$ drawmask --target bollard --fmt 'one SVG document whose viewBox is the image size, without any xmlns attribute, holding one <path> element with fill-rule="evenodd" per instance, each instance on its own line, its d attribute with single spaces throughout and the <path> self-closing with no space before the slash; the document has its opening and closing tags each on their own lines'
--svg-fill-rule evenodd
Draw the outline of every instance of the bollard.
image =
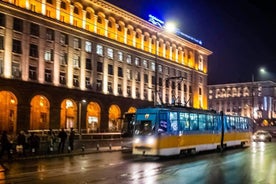
<svg viewBox="0 0 276 184">
<path fill-rule="evenodd" d="M 109 145 L 109 148 L 111 151 L 112 147 L 111 142 Z"/>
<path fill-rule="evenodd" d="M 98 152 L 100 147 L 99 144 L 96 145 L 97 150 Z"/>
</svg>

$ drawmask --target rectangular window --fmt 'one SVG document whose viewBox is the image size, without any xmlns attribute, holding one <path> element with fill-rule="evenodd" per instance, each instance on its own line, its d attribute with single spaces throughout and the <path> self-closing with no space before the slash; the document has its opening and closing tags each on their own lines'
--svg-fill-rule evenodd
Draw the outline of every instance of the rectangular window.
<svg viewBox="0 0 276 184">
<path fill-rule="evenodd" d="M 79 87 L 79 76 L 77 75 L 73 75 L 73 86 L 75 87 Z"/>
<path fill-rule="evenodd" d="M 120 51 L 118 51 L 118 61 L 123 61 L 123 53 Z"/>
<path fill-rule="evenodd" d="M 107 55 L 109 59 L 113 59 L 113 49 L 109 48 L 107 48 Z"/>
<path fill-rule="evenodd" d="M 139 82 L 140 82 L 140 72 L 137 71 L 135 76 L 135 80 Z"/>
<path fill-rule="evenodd" d="M 23 32 L 23 20 L 22 19 L 14 18 L 13 21 L 13 30 L 20 32 Z"/>
<path fill-rule="evenodd" d="M 53 49 L 51 49 L 46 51 L 45 50 L 45 54 L 44 57 L 45 61 L 53 61 L 54 60 L 54 56 L 53 51 L 54 53 Z"/>
<path fill-rule="evenodd" d="M 39 25 L 37 24 L 31 23 L 30 26 L 30 34 L 34 36 L 39 36 Z"/>
<path fill-rule="evenodd" d="M 16 40 L 13 39 L 13 45 L 12 52 L 20 54 L 22 53 L 21 42 L 22 41 Z"/>
<path fill-rule="evenodd" d="M 90 78 L 89 77 L 85 77 L 85 85 L 87 89 L 92 89 L 92 87 L 90 82 Z"/>
<path fill-rule="evenodd" d="M 45 69 L 45 81 L 48 82 L 52 82 L 52 71 L 49 69 Z"/>
<path fill-rule="evenodd" d="M 148 83 L 148 74 L 144 74 L 144 82 L 147 83 Z"/>
<path fill-rule="evenodd" d="M 103 63 L 101 62 L 97 62 L 97 72 L 103 72 Z"/>
<path fill-rule="evenodd" d="M 81 47 L 81 40 L 78 38 L 74 38 L 73 41 L 73 45 L 74 49 L 80 49 Z"/>
<path fill-rule="evenodd" d="M 113 75 L 113 65 L 108 65 L 108 73 L 109 75 Z"/>
<path fill-rule="evenodd" d="M 155 62 L 151 62 L 151 70 L 154 71 L 155 71 Z"/>
<path fill-rule="evenodd" d="M 4 50 L 4 37 L 2 36 L 0 36 L 0 50 Z"/>
<path fill-rule="evenodd" d="M 98 91 L 102 91 L 102 80 L 97 80 L 96 90 Z"/>
<path fill-rule="evenodd" d="M 66 83 L 66 74 L 64 72 L 60 72 L 60 79 L 59 77 L 60 81 L 60 85 L 61 84 L 65 85 Z"/>
<path fill-rule="evenodd" d="M 143 60 L 143 64 L 144 68 L 148 68 L 148 64 L 147 60 Z"/>
<path fill-rule="evenodd" d="M 127 55 L 126 61 L 129 65 L 130 64 L 132 63 L 131 59 L 131 55 Z"/>
<path fill-rule="evenodd" d="M 16 62 L 12 62 L 12 76 L 15 78 L 20 78 L 21 76 L 20 64 Z"/>
<path fill-rule="evenodd" d="M 122 94 L 122 85 L 120 84 L 118 84 L 118 92 L 121 96 Z"/>
<path fill-rule="evenodd" d="M 101 45 L 97 45 L 96 48 L 96 53 L 99 55 L 103 56 L 103 46 Z"/>
<path fill-rule="evenodd" d="M 89 41 L 85 41 L 85 50 L 86 52 L 91 53 L 92 51 L 92 43 Z"/>
<path fill-rule="evenodd" d="M 80 57 L 78 55 L 74 54 L 73 57 L 73 67 L 76 68 L 80 68 Z"/>
<path fill-rule="evenodd" d="M 120 67 L 118 67 L 118 77 L 123 77 L 123 69 Z"/>
<path fill-rule="evenodd" d="M 113 92 L 112 83 L 110 82 L 108 82 L 108 92 L 111 93 Z"/>
<path fill-rule="evenodd" d="M 54 41 L 54 30 L 47 28 L 46 31 L 46 40 L 50 41 Z"/>
<path fill-rule="evenodd" d="M 63 52 L 61 52 L 60 59 L 60 65 L 67 65 L 67 53 Z"/>
<path fill-rule="evenodd" d="M 68 45 L 68 35 L 63 33 L 61 33 L 60 38 L 60 43 L 63 45 Z"/>
<path fill-rule="evenodd" d="M 33 66 L 29 66 L 29 79 L 33 80 L 37 80 L 37 67 Z"/>
<path fill-rule="evenodd" d="M 92 70 L 92 63 L 90 58 L 86 58 L 86 69 L 88 70 Z"/>
<path fill-rule="evenodd" d="M 38 46 L 33 44 L 30 44 L 30 48 L 29 55 L 32 57 L 38 58 Z"/>
<path fill-rule="evenodd" d="M 127 94 L 130 98 L 131 94 L 131 87 L 129 86 L 127 86 Z"/>
<path fill-rule="evenodd" d="M 1 13 L 0 14 L 0 26 L 5 27 L 5 15 Z"/>
<path fill-rule="evenodd" d="M 135 60 L 135 64 L 136 66 L 140 66 L 140 59 L 136 57 Z"/>
<path fill-rule="evenodd" d="M 130 80 L 132 79 L 132 70 L 128 69 L 127 70 L 127 79 Z"/>
</svg>

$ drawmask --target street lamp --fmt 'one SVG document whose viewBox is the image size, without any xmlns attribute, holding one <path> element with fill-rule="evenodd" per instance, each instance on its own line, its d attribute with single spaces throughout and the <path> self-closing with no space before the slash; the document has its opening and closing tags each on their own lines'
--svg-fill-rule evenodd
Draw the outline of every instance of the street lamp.
<svg viewBox="0 0 276 184">
<path fill-rule="evenodd" d="M 159 40 L 158 42 L 159 38 L 159 34 L 164 33 L 162 32 L 172 33 L 176 32 L 176 27 L 175 23 L 171 22 L 167 22 L 159 32 L 157 30 L 156 33 L 156 38 L 155 45 L 156 49 L 155 56 L 155 79 L 154 84 L 155 82 L 154 100 L 154 106 L 158 105 L 157 104 L 158 86 L 157 88 L 158 80 L 158 56 Z"/>
<path fill-rule="evenodd" d="M 78 102 L 79 108 L 79 114 L 78 118 L 79 117 L 78 124 L 79 128 L 78 126 L 79 134 L 79 139 L 81 139 L 81 119 L 82 107 L 82 103 L 86 103 L 86 100 L 84 99 Z"/>
</svg>

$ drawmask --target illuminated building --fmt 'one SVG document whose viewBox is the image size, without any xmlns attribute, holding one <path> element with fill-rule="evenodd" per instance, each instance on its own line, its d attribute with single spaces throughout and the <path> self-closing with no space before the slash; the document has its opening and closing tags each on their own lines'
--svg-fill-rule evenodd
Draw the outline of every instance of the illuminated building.
<svg viewBox="0 0 276 184">
<path fill-rule="evenodd" d="M 212 52 L 199 45 L 173 34 L 161 33 L 160 29 L 150 23 L 111 4 L 101 0 L 86 1 L 52 0 L 1 0 L 0 5 L 0 107 L 0 130 L 8 129 L 11 133 L 21 129 L 79 128 L 91 131 L 120 131 L 120 122 L 125 112 L 133 111 L 140 107 L 153 105 L 154 94 L 155 68 L 158 70 L 158 94 L 160 98 L 160 103 L 168 103 L 175 102 L 198 108 L 207 108 L 207 58 Z M 181 80 L 165 80 L 173 77 L 181 77 Z M 155 57 L 158 53 L 158 67 L 155 66 Z M 156 40 L 156 34 L 160 30 L 159 40 Z"/>
<path fill-rule="evenodd" d="M 240 115 L 254 118 L 256 120 L 265 120 L 263 119 L 270 120 L 276 118 L 276 83 L 272 81 L 253 81 L 255 82 L 236 83 L 222 84 L 212 85 L 208 85 L 208 100 L 209 108 L 218 111 L 222 111 L 226 114 L 235 115 Z"/>
</svg>

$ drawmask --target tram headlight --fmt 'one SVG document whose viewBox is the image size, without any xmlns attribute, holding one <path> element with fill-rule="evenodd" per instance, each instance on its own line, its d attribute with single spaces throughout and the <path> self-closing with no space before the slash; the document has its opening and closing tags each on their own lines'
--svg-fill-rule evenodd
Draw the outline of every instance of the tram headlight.
<svg viewBox="0 0 276 184">
<path fill-rule="evenodd" d="M 140 139 L 139 138 L 135 138 L 134 141 L 135 144 L 140 143 Z"/>
<path fill-rule="evenodd" d="M 155 138 L 151 137 L 147 138 L 146 143 L 150 145 L 151 145 L 155 142 Z"/>
<path fill-rule="evenodd" d="M 263 140 L 265 139 L 265 136 L 264 135 L 260 135 L 260 139 Z"/>
</svg>

